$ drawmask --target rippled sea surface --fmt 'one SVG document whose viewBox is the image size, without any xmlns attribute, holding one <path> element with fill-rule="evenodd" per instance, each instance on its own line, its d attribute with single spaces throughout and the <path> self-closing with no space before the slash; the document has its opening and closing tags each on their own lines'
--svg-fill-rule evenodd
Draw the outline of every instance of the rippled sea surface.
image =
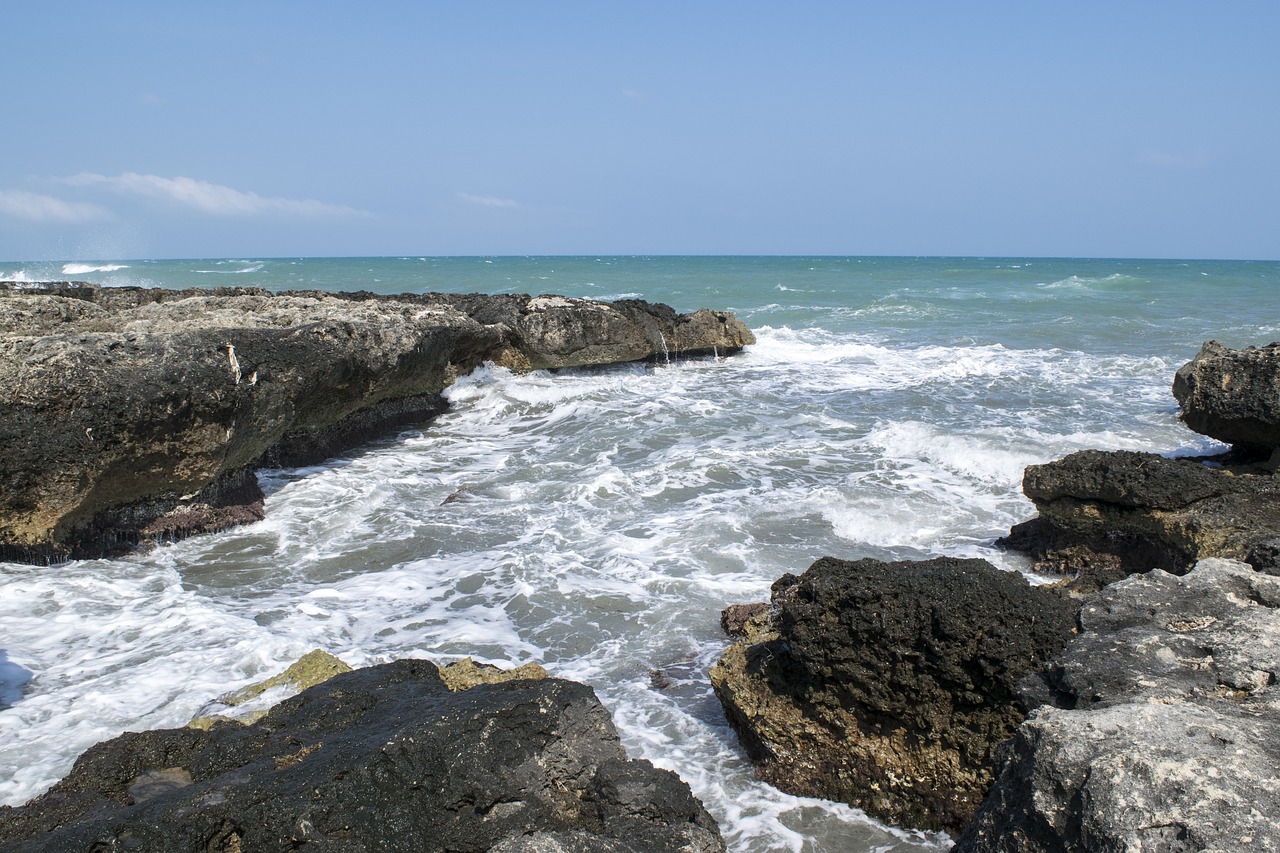
<svg viewBox="0 0 1280 853">
<path fill-rule="evenodd" d="M 824 556 L 898 558 L 981 556 L 1011 571 L 1025 566 L 991 542 L 1034 511 L 1019 489 L 1023 467 L 1088 447 L 1189 453 L 1216 446 L 1181 426 L 1169 388 L 1174 372 L 1210 337 L 1238 347 L 1280 339 L 1280 264 L 1266 262 L 1017 259 L 584 257 L 538 258 L 243 259 L 3 264 L 0 280 L 78 279 L 118 286 L 550 293 L 606 299 L 639 297 L 687 309 L 733 308 L 760 340 L 737 357 L 519 375 L 484 367 L 449 390 L 452 410 L 428 425 L 380 440 L 320 467 L 260 471 L 269 516 L 261 523 L 119 560 L 37 567 L 0 563 L 0 708 L 0 803 L 18 804 L 52 785 L 88 745 L 126 730 L 182 724 L 215 695 L 274 673 L 313 647 L 325 648 L 355 666 L 410 656 L 445 662 L 466 656 L 501 665 L 538 661 L 556 675 L 590 683 L 610 709 L 629 752 L 679 773 L 710 808 L 733 851 L 910 851 L 946 848 L 946 837 L 888 829 L 849 807 L 786 795 L 756 781 L 708 686 L 706 671 L 726 645 L 717 616 L 727 604 L 766 599 L 771 581 Z"/>
</svg>

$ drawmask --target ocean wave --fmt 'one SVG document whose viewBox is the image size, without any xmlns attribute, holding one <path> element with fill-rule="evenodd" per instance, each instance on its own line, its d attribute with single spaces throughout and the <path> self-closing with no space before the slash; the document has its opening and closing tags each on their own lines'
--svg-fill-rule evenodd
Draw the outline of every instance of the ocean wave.
<svg viewBox="0 0 1280 853">
<path fill-rule="evenodd" d="M 4 763 L 13 770 L 0 773 L 0 804 L 19 804 L 42 791 L 68 771 L 76 756 L 93 744 L 126 731 L 184 725 L 205 701 L 260 674 L 274 672 L 307 650 L 247 620 L 227 615 L 221 606 L 187 589 L 176 570 L 152 563 L 84 561 L 61 567 L 55 577 L 40 569 L 5 579 L 0 611 L 14 662 L 35 674 L 22 700 L 0 714 L 0 741 L 9 745 Z"/>
<path fill-rule="evenodd" d="M 217 274 L 232 275 L 261 272 L 265 265 L 265 262 L 257 261 L 233 260 L 216 261 L 216 265 L 231 264 L 240 264 L 247 265 L 237 269 L 198 269 L 192 270 L 192 272 L 202 274 Z"/>
<path fill-rule="evenodd" d="M 113 272 L 129 268 L 129 266 L 124 264 L 103 264 L 81 263 L 67 263 L 62 266 L 62 273 L 65 275 L 81 275 L 98 272 Z"/>
<path fill-rule="evenodd" d="M 1085 277 L 1074 275 L 1067 278 L 1049 283 L 1041 283 L 1036 286 L 1046 290 L 1067 290 L 1090 291 L 1102 288 L 1111 289 L 1118 285 L 1137 284 L 1146 284 L 1144 280 L 1135 276 L 1119 273 L 1115 273 L 1102 277 Z"/>
</svg>

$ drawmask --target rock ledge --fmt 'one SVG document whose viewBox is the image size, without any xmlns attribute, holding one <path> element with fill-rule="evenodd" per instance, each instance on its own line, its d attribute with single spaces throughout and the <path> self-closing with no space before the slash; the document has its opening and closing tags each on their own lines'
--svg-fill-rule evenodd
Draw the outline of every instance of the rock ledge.
<svg viewBox="0 0 1280 853">
<path fill-rule="evenodd" d="M 114 555 L 141 545 L 261 519 L 264 500 L 252 472 L 255 466 L 312 464 L 401 425 L 421 424 L 446 408 L 440 393 L 459 376 L 487 361 L 521 370 L 597 365 L 683 355 L 733 354 L 755 339 L 730 313 L 705 310 L 680 315 L 668 306 L 632 300 L 607 303 L 552 297 L 429 294 L 382 297 L 366 293 L 270 292 L 254 289 L 185 290 L 106 288 L 72 282 L 32 285 L 0 284 L 0 446 L 0 559 L 40 563 Z"/>
</svg>

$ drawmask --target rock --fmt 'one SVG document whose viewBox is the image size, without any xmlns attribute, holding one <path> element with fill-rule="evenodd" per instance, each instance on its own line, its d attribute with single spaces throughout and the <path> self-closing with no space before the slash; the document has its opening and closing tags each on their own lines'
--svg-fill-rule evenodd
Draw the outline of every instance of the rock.
<svg viewBox="0 0 1280 853">
<path fill-rule="evenodd" d="M 252 471 L 256 466 L 312 464 L 401 425 L 424 422 L 446 408 L 440 391 L 487 359 L 523 368 L 555 368 L 663 358 L 670 352 L 733 353 L 755 339 L 731 314 L 704 310 L 683 316 L 666 306 L 630 300 L 605 304 L 562 297 L 344 294 L 236 289 L 175 291 L 65 283 L 17 286 L 0 286 L 0 445 L 0 559 L 40 563 L 117 554 L 138 546 L 257 520 L 263 516 L 263 497 Z"/>
<path fill-rule="evenodd" d="M 1029 586 L 1022 576 L 998 570 L 985 561 L 942 558 L 916 563 L 851 562 L 827 557 L 816 562 L 799 578 L 788 574 L 773 585 L 773 618 L 730 648 L 710 672 L 713 688 L 761 777 L 787 792 L 844 801 L 893 824 L 955 832 L 966 824 L 992 780 L 993 751 L 1026 717 L 1015 686 L 1036 667 L 1062 650 L 1074 627 L 1075 605 L 1054 591 Z"/>
<path fill-rule="evenodd" d="M 1086 450 L 1046 464 L 1027 467 L 1022 490 L 1036 505 L 1039 517 L 1014 527 L 1000 545 L 1030 553 L 1034 570 L 1075 575 L 1074 588 L 1087 592 L 1132 573 L 1157 568 L 1181 574 L 1201 559 L 1212 557 L 1248 559 L 1262 567 L 1275 564 L 1275 556 L 1265 545 L 1280 537 L 1280 481 L 1272 471 L 1253 465 L 1166 458 L 1150 453 Z"/>
<path fill-rule="evenodd" d="M 231 720 L 244 724 L 255 722 L 266 714 L 269 708 L 281 700 L 342 673 L 351 671 L 351 667 L 340 659 L 320 649 L 316 649 L 304 655 L 282 672 L 267 679 L 219 696 L 203 714 L 196 717 L 187 726 L 193 728 L 208 729 L 218 722 Z M 233 716 L 223 713 L 209 713 L 216 708 L 241 708 L 274 691 L 256 708 L 248 708 L 246 713 Z"/>
<path fill-rule="evenodd" d="M 1243 563 L 1209 558 L 1181 577 L 1158 570 L 1114 583 L 1089 600 L 1080 613 L 1082 633 L 1038 678 L 1027 681 L 1024 702 L 1043 702 L 1001 751 L 997 779 L 974 820 L 957 843 L 956 851 L 1169 850 L 1280 850 L 1280 791 L 1275 782 L 1280 759 L 1280 578 L 1258 573 Z"/>
<path fill-rule="evenodd" d="M 1204 344 L 1196 356 L 1176 372 L 1172 392 L 1182 408 L 1182 419 L 1192 430 L 1236 446 L 1238 450 L 1251 452 L 1264 458 L 1280 447 L 1280 343 L 1237 350 L 1230 349 L 1215 340 Z"/>
<path fill-rule="evenodd" d="M 587 686 L 556 679 L 520 680 L 451 692 L 428 661 L 406 660 L 338 675 L 279 704 L 255 725 L 129 733 L 91 748 L 50 792 L 18 808 L 0 808 L 0 852 L 132 850 L 172 853 L 307 849 L 338 851 L 587 851 L 712 853 L 725 850 L 714 823 L 681 780 L 645 761 L 627 759 L 607 713 Z"/>
<path fill-rule="evenodd" d="M 440 668 L 439 675 L 449 689 L 455 691 L 466 690 L 481 684 L 493 684 L 516 680 L 534 680 L 547 678 L 548 674 L 543 667 L 535 663 L 529 663 L 509 669 L 503 669 L 489 664 L 477 664 L 468 657 Z"/>
<path fill-rule="evenodd" d="M 723 631 L 730 636 L 742 636 L 747 632 L 749 623 L 756 622 L 763 619 L 767 620 L 769 608 L 768 604 L 761 602 L 731 605 L 722 611 L 720 622 Z"/>
</svg>

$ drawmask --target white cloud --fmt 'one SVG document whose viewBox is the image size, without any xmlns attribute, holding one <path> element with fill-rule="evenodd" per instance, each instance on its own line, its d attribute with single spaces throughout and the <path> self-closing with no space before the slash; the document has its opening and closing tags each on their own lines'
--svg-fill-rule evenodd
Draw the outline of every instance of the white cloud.
<svg viewBox="0 0 1280 853">
<path fill-rule="evenodd" d="M 108 176 L 92 173 L 83 173 L 64 179 L 65 183 L 77 186 L 104 186 L 118 191 L 177 203 L 209 214 L 221 216 L 249 216 L 271 213 L 306 216 L 364 216 L 368 213 L 351 208 L 310 199 L 294 199 L 278 197 L 267 197 L 188 177 L 171 178 L 127 172 L 116 176 Z"/>
<path fill-rule="evenodd" d="M 457 195 L 460 199 L 469 203 L 481 206 L 507 208 L 511 208 L 520 207 L 519 203 L 514 200 L 489 196 L 481 196 L 462 192 L 458 192 Z"/>
<path fill-rule="evenodd" d="M 0 190 L 0 215 L 36 221 L 49 221 L 69 223 L 84 222 L 109 218 L 111 214 L 106 209 L 94 204 L 82 202 L 70 202 L 50 196 L 19 190 Z"/>
</svg>

